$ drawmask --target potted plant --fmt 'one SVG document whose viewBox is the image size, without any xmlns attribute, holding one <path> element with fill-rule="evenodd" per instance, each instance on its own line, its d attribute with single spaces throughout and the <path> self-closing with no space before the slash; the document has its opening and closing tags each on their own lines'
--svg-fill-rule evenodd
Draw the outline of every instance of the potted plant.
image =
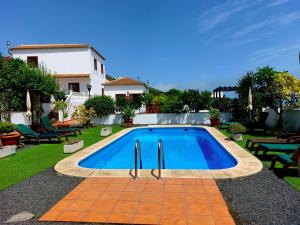
<svg viewBox="0 0 300 225">
<path fill-rule="evenodd" d="M 232 123 L 234 124 L 230 124 L 229 129 L 230 134 L 231 132 L 231 139 L 235 141 L 241 141 L 243 140 L 242 133 L 245 133 L 246 131 L 246 129 L 242 124 L 238 123 Z"/>
<path fill-rule="evenodd" d="M 84 141 L 82 140 L 76 139 L 72 139 L 74 140 L 71 140 L 64 142 L 64 153 L 73 153 L 79 150 L 79 149 L 83 148 L 84 144 Z"/>
<path fill-rule="evenodd" d="M 2 145 L 6 146 L 7 145 L 18 145 L 19 143 L 20 138 L 20 134 L 19 133 L 14 131 L 16 128 L 17 127 L 13 124 L 9 122 L 0 122 L 0 139 L 2 143 Z"/>
<path fill-rule="evenodd" d="M 219 109 L 215 108 L 211 108 L 209 112 L 210 120 L 212 126 L 219 126 L 220 122 L 220 113 Z"/>
<path fill-rule="evenodd" d="M 128 124 L 132 125 L 133 123 L 133 118 L 135 114 L 134 113 L 134 109 L 128 105 L 124 108 L 123 115 L 123 119 L 125 124 Z"/>
</svg>

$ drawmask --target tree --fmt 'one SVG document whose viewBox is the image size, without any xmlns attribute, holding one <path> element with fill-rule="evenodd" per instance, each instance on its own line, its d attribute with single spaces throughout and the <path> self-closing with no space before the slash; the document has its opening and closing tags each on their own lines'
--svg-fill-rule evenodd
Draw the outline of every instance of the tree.
<svg viewBox="0 0 300 225">
<path fill-rule="evenodd" d="M 273 109 L 278 114 L 279 118 L 279 122 L 278 124 L 279 128 L 282 128 L 282 117 L 283 111 L 295 107 L 292 103 L 292 95 L 300 95 L 300 81 L 294 76 L 286 72 L 277 72 L 272 68 L 268 66 L 262 68 L 258 68 L 255 73 L 252 72 L 245 75 L 240 79 L 237 87 L 237 91 L 239 95 L 240 101 L 243 103 L 245 110 L 247 106 L 249 87 L 252 87 L 253 103 L 253 110 L 260 114 L 262 107 L 269 107 Z"/>
<path fill-rule="evenodd" d="M 208 109 L 211 107 L 211 92 L 207 91 L 198 92 L 200 91 L 196 89 L 188 89 L 190 90 L 185 90 L 182 95 L 182 97 L 184 104 L 188 105 L 190 111 L 198 112 L 199 110 Z"/>
<path fill-rule="evenodd" d="M 60 92 L 58 84 L 55 78 L 49 74 L 49 72 L 44 68 L 31 67 L 21 60 L 17 59 L 4 60 L 3 57 L 0 57 L 0 91 L 1 95 L 0 102 L 0 108 L 5 108 L 9 111 L 22 111 L 26 110 L 26 94 L 27 90 L 31 90 L 36 89 L 40 90 L 41 98 L 41 102 L 49 102 L 51 94 L 55 94 L 54 95 Z M 7 103 L 7 99 L 9 100 Z"/>
<path fill-rule="evenodd" d="M 87 100 L 84 104 L 87 110 L 88 109 L 94 109 L 98 117 L 99 116 L 103 116 L 108 115 L 115 112 L 115 104 L 113 99 L 109 96 L 102 95 L 104 96 L 95 96 Z"/>
</svg>

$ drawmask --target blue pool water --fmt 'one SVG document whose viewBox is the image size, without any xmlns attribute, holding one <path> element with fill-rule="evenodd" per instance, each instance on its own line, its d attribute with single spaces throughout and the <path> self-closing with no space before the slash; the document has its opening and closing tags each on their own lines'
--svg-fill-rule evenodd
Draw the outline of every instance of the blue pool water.
<svg viewBox="0 0 300 225">
<path fill-rule="evenodd" d="M 142 128 L 133 130 L 96 152 L 79 162 L 79 166 L 87 168 L 108 169 L 134 169 L 134 151 L 135 141 L 139 139 L 141 149 L 143 169 L 157 169 L 158 153 L 158 140 L 162 139 L 165 158 L 165 169 L 223 169 L 235 166 L 237 163 L 236 159 L 227 152 L 215 139 L 208 131 L 202 128 L 185 128 L 181 127 L 179 128 Z"/>
</svg>

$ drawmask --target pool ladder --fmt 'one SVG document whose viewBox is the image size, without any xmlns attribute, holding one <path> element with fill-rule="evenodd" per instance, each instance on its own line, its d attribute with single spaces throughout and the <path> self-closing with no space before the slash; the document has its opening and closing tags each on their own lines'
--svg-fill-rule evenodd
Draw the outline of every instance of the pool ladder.
<svg viewBox="0 0 300 225">
<path fill-rule="evenodd" d="M 138 140 L 136 140 L 135 144 L 134 159 L 135 171 L 134 175 L 134 179 L 136 179 L 138 176 L 138 162 L 139 160 L 140 168 L 141 170 L 142 168 L 142 159 L 140 147 L 140 141 Z M 160 179 L 161 177 L 161 168 L 164 169 L 165 169 L 165 160 L 164 156 L 163 143 L 161 139 L 158 142 L 158 174 L 157 178 Z"/>
<path fill-rule="evenodd" d="M 135 145 L 135 153 L 134 157 L 135 169 L 134 179 L 136 179 L 138 176 L 138 157 L 139 159 L 140 169 L 142 169 L 142 159 L 140 147 L 140 141 L 138 140 L 136 140 Z"/>
<path fill-rule="evenodd" d="M 158 144 L 158 177 L 156 178 L 160 179 L 161 177 L 161 166 L 162 164 L 162 168 L 165 169 L 165 161 L 164 156 L 163 143 L 161 139 L 159 139 Z"/>
</svg>

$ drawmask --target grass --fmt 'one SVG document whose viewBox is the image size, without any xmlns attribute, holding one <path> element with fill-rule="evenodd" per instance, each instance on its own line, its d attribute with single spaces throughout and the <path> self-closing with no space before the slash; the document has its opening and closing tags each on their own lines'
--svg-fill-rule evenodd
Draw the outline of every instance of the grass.
<svg viewBox="0 0 300 225">
<path fill-rule="evenodd" d="M 0 190 L 7 188 L 15 184 L 19 183 L 40 172 L 47 169 L 52 167 L 59 161 L 69 156 L 71 154 L 63 154 L 63 144 L 55 143 L 50 144 L 46 143 L 44 144 L 37 145 L 18 151 L 15 155 L 0 159 Z M 82 134 L 72 139 L 79 139 L 84 140 L 84 147 L 89 146 L 105 138 L 100 137 L 100 127 L 92 127 L 94 128 L 89 128 L 82 131 Z M 123 129 L 122 127 L 118 126 L 113 126 L 113 134 Z"/>
<path fill-rule="evenodd" d="M 299 177 L 297 168 L 290 168 L 289 171 L 284 178 L 286 181 L 296 189 L 299 191 L 300 191 L 300 177 Z M 252 135 L 245 133 L 247 134 L 243 134 L 243 141 L 237 141 L 236 143 L 238 144 L 245 149 L 248 150 L 250 150 L 246 148 L 246 141 L 251 138 L 260 138 L 269 137 L 271 136 L 257 135 Z M 269 168 L 271 164 L 271 161 L 274 155 L 278 154 L 282 154 L 283 153 L 272 152 L 268 152 L 268 153 L 267 157 L 263 158 L 260 154 L 258 157 L 262 162 L 264 166 Z M 228 137 L 230 136 L 230 133 L 226 130 L 228 129 L 219 129 L 222 133 Z M 282 164 L 278 163 L 276 163 L 276 167 L 277 169 L 282 168 Z M 253 154 L 255 153 L 252 151 L 248 151 Z"/>
</svg>

